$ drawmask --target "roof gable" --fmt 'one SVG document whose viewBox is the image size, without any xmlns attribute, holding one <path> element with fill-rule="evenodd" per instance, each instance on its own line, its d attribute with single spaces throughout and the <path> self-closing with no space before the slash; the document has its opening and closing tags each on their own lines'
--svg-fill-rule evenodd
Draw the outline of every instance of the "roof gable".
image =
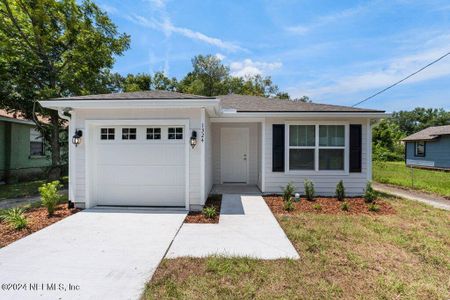
<svg viewBox="0 0 450 300">
<path fill-rule="evenodd" d="M 443 126 L 437 126 L 429 127 L 411 135 L 403 139 L 403 141 L 409 141 L 430 140 L 437 139 L 439 136 L 444 135 L 450 135 L 450 125 L 445 125 Z"/>
</svg>

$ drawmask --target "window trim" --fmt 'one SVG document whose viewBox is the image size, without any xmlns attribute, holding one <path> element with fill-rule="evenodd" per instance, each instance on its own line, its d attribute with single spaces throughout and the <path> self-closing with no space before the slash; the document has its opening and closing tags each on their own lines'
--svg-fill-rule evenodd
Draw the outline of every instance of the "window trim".
<svg viewBox="0 0 450 300">
<path fill-rule="evenodd" d="M 285 174 L 298 175 L 349 175 L 349 127 L 350 123 L 347 121 L 322 121 L 324 122 L 316 121 L 285 121 Z M 291 125 L 315 125 L 315 146 L 290 146 L 289 135 L 289 130 Z M 290 170 L 289 161 L 289 151 L 291 148 L 308 149 L 314 149 L 314 170 Z M 345 146 L 320 146 L 319 141 L 319 125 L 344 125 L 344 138 Z M 319 149 L 344 149 L 344 170 L 319 170 Z"/>
<path fill-rule="evenodd" d="M 415 141 L 414 144 L 414 156 L 417 157 L 425 157 L 426 155 L 426 141 Z M 423 143 L 423 154 L 418 154 L 417 149 L 419 143 Z"/>
<path fill-rule="evenodd" d="M 46 156 L 45 149 L 45 143 L 44 138 L 40 132 L 35 128 L 33 127 L 34 128 L 30 128 L 29 135 L 30 133 L 29 144 L 29 158 L 42 158 Z M 32 154 L 31 151 L 31 143 L 38 143 L 40 144 L 41 152 L 38 154 Z M 34 132 L 35 133 L 37 133 L 37 137 L 35 134 L 34 136 L 34 140 L 32 140 Z"/>
<path fill-rule="evenodd" d="M 138 139 L 138 128 L 136 127 L 121 127 L 121 131 L 120 129 L 121 135 L 120 134 L 121 139 L 119 140 L 124 141 L 137 141 Z M 124 130 L 128 130 L 129 131 L 125 134 L 124 131 Z M 135 132 L 134 133 L 130 132 L 134 129 Z M 132 135 L 134 135 L 134 138 L 131 138 Z M 126 134 L 127 138 L 124 138 L 124 137 Z"/>
<path fill-rule="evenodd" d="M 144 128 L 144 138 L 146 141 L 153 142 L 161 142 L 163 139 L 164 135 L 164 131 L 162 127 L 160 126 L 149 126 Z M 155 129 L 159 129 L 159 139 L 155 139 L 155 134 L 158 134 L 158 133 L 154 133 Z M 149 131 L 147 130 L 151 129 L 154 131 L 151 133 L 147 132 Z M 152 134 L 153 138 L 148 138 L 149 136 L 149 134 Z"/>
<path fill-rule="evenodd" d="M 175 125 L 168 125 L 166 129 L 166 134 L 165 136 L 167 141 L 172 142 L 180 142 L 185 140 L 185 136 L 186 132 L 185 128 L 183 126 Z M 177 140 L 176 135 L 180 133 L 175 132 L 177 131 L 176 130 L 176 129 L 181 128 L 182 130 L 181 134 L 182 136 L 182 138 Z M 175 138 L 174 139 L 170 139 L 169 136 L 170 134 L 174 134 L 175 136 Z M 169 131 L 172 127 L 175 131 L 173 132 L 175 133 L 169 133 Z"/>
</svg>

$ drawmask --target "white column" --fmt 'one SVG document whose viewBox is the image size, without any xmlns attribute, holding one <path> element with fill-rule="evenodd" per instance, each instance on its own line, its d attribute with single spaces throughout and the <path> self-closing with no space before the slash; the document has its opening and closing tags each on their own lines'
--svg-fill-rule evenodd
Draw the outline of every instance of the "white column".
<svg viewBox="0 0 450 300">
<path fill-rule="evenodd" d="M 205 165 L 206 157 L 206 140 L 205 142 L 206 136 L 206 127 L 205 122 L 206 116 L 205 108 L 201 108 L 201 117 L 200 132 L 197 133 L 197 138 L 200 145 L 201 156 L 200 161 L 200 192 L 201 200 L 204 204 L 206 200 L 205 189 L 205 181 L 206 163 Z"/>
</svg>

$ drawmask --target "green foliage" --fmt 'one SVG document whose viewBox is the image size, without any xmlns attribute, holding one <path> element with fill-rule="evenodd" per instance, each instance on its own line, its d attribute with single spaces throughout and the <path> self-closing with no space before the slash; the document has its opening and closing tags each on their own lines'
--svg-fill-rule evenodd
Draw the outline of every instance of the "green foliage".
<svg viewBox="0 0 450 300">
<path fill-rule="evenodd" d="M 314 204 L 313 207 L 315 210 L 320 211 L 322 210 L 322 206 L 321 205 L 317 203 L 318 204 Z"/>
<path fill-rule="evenodd" d="M 59 188 L 62 187 L 62 186 L 59 181 L 54 181 L 49 183 L 43 184 L 40 188 L 39 186 L 39 191 L 41 195 L 41 201 L 43 206 L 47 208 L 48 215 L 53 215 L 57 205 L 60 201 L 62 197 L 60 193 L 59 192 Z"/>
<path fill-rule="evenodd" d="M 349 211 L 350 207 L 349 203 L 346 201 L 342 203 L 341 208 L 343 211 Z"/>
<path fill-rule="evenodd" d="M 295 186 L 291 183 L 293 182 L 290 182 L 284 187 L 283 192 L 283 201 L 290 201 L 294 192 L 295 192 Z"/>
<path fill-rule="evenodd" d="M 370 181 L 368 183 L 367 181 L 366 187 L 364 191 L 364 198 L 367 203 L 371 203 L 375 201 L 377 197 L 375 192 Z"/>
<path fill-rule="evenodd" d="M 283 202 L 283 206 L 284 210 L 290 212 L 288 211 L 293 211 L 295 208 L 295 206 L 292 200 L 288 200 Z"/>
<path fill-rule="evenodd" d="M 336 188 L 336 197 L 339 201 L 343 201 L 345 198 L 345 188 L 342 180 L 340 180 L 337 185 Z"/>
<path fill-rule="evenodd" d="M 210 219 L 215 218 L 217 215 L 217 211 L 215 207 L 214 206 L 211 206 L 203 208 L 203 213 L 205 216 L 206 217 Z"/>
<path fill-rule="evenodd" d="M 417 107 L 411 111 L 405 111 L 393 112 L 391 118 L 394 123 L 398 125 L 399 130 L 407 136 L 431 126 L 435 126 L 446 125 L 450 124 L 450 113 L 441 108 L 439 109 Z"/>
<path fill-rule="evenodd" d="M 371 202 L 368 206 L 368 210 L 373 212 L 377 212 L 381 209 L 380 208 L 374 201 L 372 204 Z"/>
<path fill-rule="evenodd" d="M 24 214 L 24 210 L 23 208 L 15 207 L 4 211 L 0 216 L 0 219 L 3 220 L 16 230 L 21 230 L 25 228 L 27 226 L 28 222 Z"/>
<path fill-rule="evenodd" d="M 304 190 L 306 199 L 310 201 L 313 201 L 315 196 L 315 190 L 313 182 L 308 179 L 305 179 L 304 182 Z"/>
<path fill-rule="evenodd" d="M 129 47 L 130 37 L 124 34 L 119 34 L 116 26 L 100 8 L 91 1 L 81 1 L 69 0 L 63 1 L 47 0 L 23 1 L 5 0 L 0 2 L 0 81 L 0 92 L 1 106 L 9 109 L 22 111 L 26 117 L 31 118 L 34 112 L 33 107 L 37 100 L 68 96 L 110 92 L 115 79 L 110 72 L 114 64 L 114 57 L 121 54 Z M 49 175 L 53 178 L 60 177 L 61 169 L 61 155 L 60 147 L 64 140 L 60 139 L 60 134 L 63 129 L 62 122 L 56 111 L 45 109 L 37 105 L 36 112 L 44 116 L 50 116 L 51 124 L 40 124 L 39 129 L 52 149 L 52 169 Z"/>
</svg>

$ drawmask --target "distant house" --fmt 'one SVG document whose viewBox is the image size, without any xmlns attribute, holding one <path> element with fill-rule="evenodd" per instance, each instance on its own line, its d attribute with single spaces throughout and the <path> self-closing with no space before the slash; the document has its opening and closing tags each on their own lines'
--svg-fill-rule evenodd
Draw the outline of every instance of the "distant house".
<svg viewBox="0 0 450 300">
<path fill-rule="evenodd" d="M 43 177 L 45 167 L 49 166 L 51 162 L 45 154 L 44 141 L 40 134 L 36 129 L 34 122 L 23 118 L 20 114 L 10 113 L 0 109 L 0 182 L 14 183 L 14 182 L 27 180 L 39 177 Z"/>
<path fill-rule="evenodd" d="M 430 127 L 409 136 L 403 139 L 405 143 L 405 152 L 406 164 L 412 166 L 417 166 L 444 169 L 450 169 L 450 125 Z"/>
</svg>

